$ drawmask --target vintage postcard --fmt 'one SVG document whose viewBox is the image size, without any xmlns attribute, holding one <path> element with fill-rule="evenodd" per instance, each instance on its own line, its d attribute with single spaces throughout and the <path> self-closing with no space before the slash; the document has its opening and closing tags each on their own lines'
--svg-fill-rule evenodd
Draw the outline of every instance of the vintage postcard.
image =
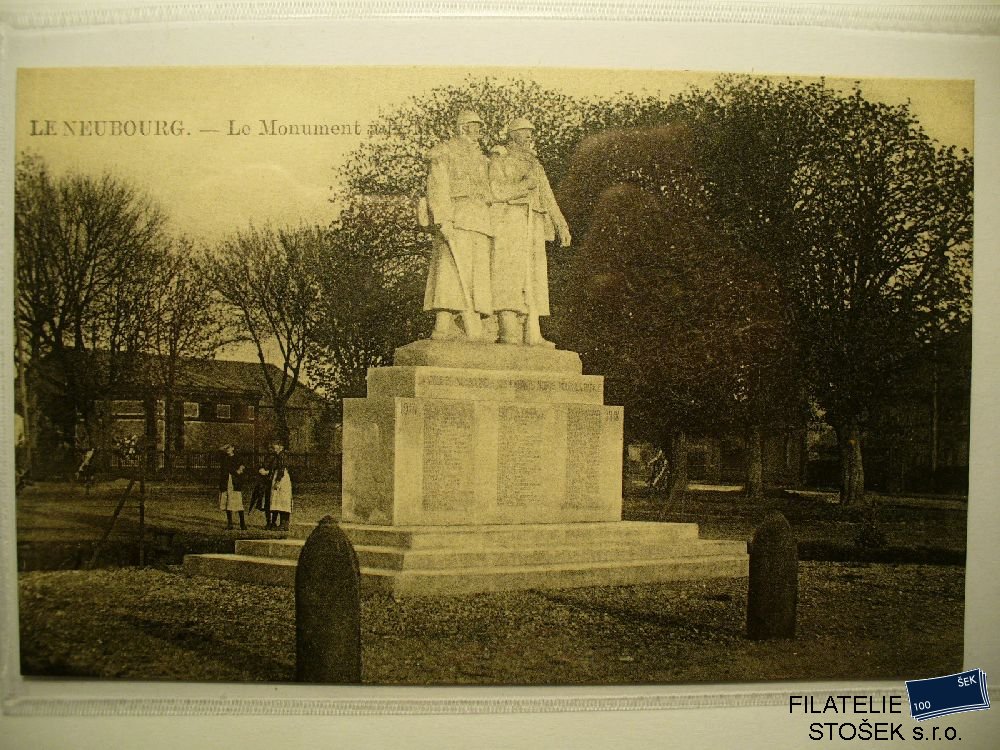
<svg viewBox="0 0 1000 750">
<path fill-rule="evenodd" d="M 359 679 L 375 684 L 597 684 L 889 678 L 943 674 L 961 668 L 970 416 L 973 132 L 972 82 L 563 69 L 235 68 L 21 69 L 18 78 L 15 203 L 18 456 L 17 516 L 22 674 L 37 676 L 278 682 L 310 669 L 296 660 L 296 559 L 321 517 L 341 523 L 361 572 L 360 627 Z M 351 570 L 327 566 L 310 582 L 340 603 Z M 746 544 L 756 532 L 763 567 L 756 591 Z M 917 631 L 925 649 L 895 651 Z"/>
<path fill-rule="evenodd" d="M 974 385 L 990 381 L 978 347 L 981 263 L 976 75 L 850 74 L 839 68 L 773 66 L 765 73 L 722 66 L 419 64 L 65 64 L 18 66 L 12 119 L 12 493 L 8 516 L 17 565 L 6 592 L 16 607 L 16 683 L 27 693 L 81 680 L 113 697 L 133 683 L 157 683 L 145 697 L 176 696 L 175 685 L 337 685 L 336 699 L 364 700 L 370 687 L 587 687 L 665 696 L 678 685 L 701 694 L 773 690 L 774 682 L 878 684 L 882 701 L 911 681 L 980 667 L 982 607 L 967 598 L 968 585 L 991 569 L 969 534 L 977 515 Z"/>
</svg>

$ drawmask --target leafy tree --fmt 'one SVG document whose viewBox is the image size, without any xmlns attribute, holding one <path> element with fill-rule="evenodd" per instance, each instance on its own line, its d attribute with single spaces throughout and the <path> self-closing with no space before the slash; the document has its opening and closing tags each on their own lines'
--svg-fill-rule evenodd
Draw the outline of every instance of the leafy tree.
<svg viewBox="0 0 1000 750">
<path fill-rule="evenodd" d="M 424 156 L 429 148 L 452 134 L 454 118 L 460 109 L 473 108 L 485 119 L 484 147 L 488 149 L 502 140 L 505 122 L 522 114 L 534 120 L 537 152 L 554 186 L 567 181 L 573 155 L 584 140 L 601 133 L 656 126 L 676 118 L 663 99 L 622 94 L 607 98 L 577 99 L 530 82 L 470 78 L 463 85 L 437 88 L 414 97 L 397 110 L 384 114 L 372 127 L 373 137 L 356 152 L 341 173 L 348 187 L 343 200 L 348 207 L 337 234 L 350 238 L 349 245 L 368 267 L 377 268 L 390 259 L 399 279 L 410 279 L 404 291 L 374 281 L 362 286 L 349 274 L 335 282 L 347 292 L 329 297 L 352 302 L 342 316 L 328 316 L 340 325 L 322 337 L 329 347 L 342 346 L 349 355 L 360 350 L 343 342 L 360 339 L 375 345 L 360 348 L 364 356 L 339 361 L 329 354 L 321 359 L 351 387 L 341 395 L 362 395 L 366 367 L 387 362 L 393 348 L 426 329 L 420 298 L 430 241 L 416 225 L 412 203 L 423 191 L 426 168 Z M 774 382 L 752 354 L 740 361 L 732 351 L 728 360 L 718 354 L 722 339 L 705 325 L 703 338 L 697 340 L 686 327 L 671 332 L 689 348 L 715 351 L 717 370 L 724 363 L 745 362 L 727 376 L 730 388 L 720 402 L 727 404 L 713 424 L 740 425 L 757 437 L 765 414 L 774 414 L 762 393 L 776 391 L 759 385 Z M 683 417 L 695 420 L 686 429 L 707 425 L 708 395 L 684 397 L 683 388 L 704 389 L 699 357 L 684 358 L 668 372 L 674 379 L 675 405 L 688 404 L 688 408 L 669 412 L 639 406 L 635 399 L 641 387 L 622 395 L 634 434 L 663 433 L 665 419 L 673 420 L 675 467 L 683 466 L 682 430 L 675 430 Z M 730 284 L 725 298 L 703 280 L 733 276 L 723 265 L 727 254 L 710 254 L 710 267 L 693 265 L 689 271 L 691 315 L 713 320 L 722 331 L 724 300 L 741 295 L 739 284 Z M 550 278 L 554 325 L 558 326 L 568 306 L 563 298 L 587 287 L 572 277 L 577 267 L 573 253 L 555 252 L 550 257 Z M 559 202 L 589 201 L 589 205 L 564 205 L 576 238 L 581 240 L 601 192 L 562 187 Z M 788 341 L 784 330 L 768 339 L 753 326 L 739 326 L 746 347 L 761 347 L 764 342 Z M 685 210 L 694 218 L 697 202 L 704 203 L 698 184 L 688 185 Z M 760 294 L 729 307 L 747 312 L 753 304 L 773 307 L 776 303 Z M 378 329 L 391 318 L 390 328 L 405 336 L 359 335 L 360 329 Z M 766 269 L 750 286 L 774 285 Z M 656 331 L 650 335 L 646 352 L 660 352 Z M 636 308 L 620 311 L 617 320 L 624 321 L 639 313 Z M 583 344 L 567 331 L 566 343 L 575 347 Z M 597 165 L 604 159 L 599 149 L 590 154 Z M 710 295 L 699 301 L 694 291 L 697 287 Z M 606 372 L 597 355 L 591 355 L 595 367 Z M 691 162 L 686 154 L 678 161 L 690 170 Z M 639 379 L 645 374 L 633 369 L 626 376 Z M 636 280 L 640 285 L 650 281 L 641 277 L 641 262 Z M 711 234 L 701 221 L 699 230 L 704 237 Z M 392 311 L 388 317 L 377 315 L 376 310 Z M 612 356 L 606 366 L 618 371 Z M 675 471 L 678 486 L 683 486 L 682 477 Z M 609 324 L 597 328 L 607 334 Z M 364 287 L 364 296 L 352 293 Z M 749 484 L 759 492 L 760 482 Z M 650 372 L 647 381 L 657 380 Z"/>
<path fill-rule="evenodd" d="M 420 234 L 406 205 L 422 192 L 425 150 L 448 135 L 458 109 L 476 108 L 486 121 L 485 146 L 497 143 L 506 118 L 522 114 L 536 119 L 539 156 L 558 191 L 566 212 L 587 253 L 598 251 L 590 232 L 611 232 L 607 246 L 622 247 L 622 235 L 642 243 L 648 235 L 627 231 L 617 213 L 639 222 L 634 210 L 667 211 L 671 222 L 649 230 L 659 232 L 681 225 L 694 234 L 675 247 L 689 247 L 647 278 L 634 278 L 653 299 L 671 288 L 688 290 L 689 306 L 677 308 L 690 320 L 703 316 L 701 327 L 659 331 L 644 344 L 655 351 L 657 341 L 688 342 L 693 352 L 656 376 L 633 368 L 630 376 L 662 384 L 673 377 L 669 424 L 744 426 L 752 448 L 769 424 L 795 418 L 805 390 L 798 383 L 806 372 L 809 389 L 841 435 L 844 501 L 856 501 L 863 493 L 861 435 L 872 405 L 889 397 L 886 385 L 904 361 L 920 355 L 933 340 L 967 318 L 970 262 L 972 160 L 969 155 L 935 145 L 906 107 L 869 103 L 858 89 L 844 95 L 824 84 L 725 76 L 710 90 L 693 89 L 667 102 L 654 97 L 615 96 L 609 99 L 574 99 L 527 82 L 471 78 L 461 86 L 439 88 L 418 96 L 376 122 L 372 139 L 358 150 L 342 172 L 353 200 L 372 202 L 351 208 L 340 228 L 376 248 L 372 258 L 398 257 L 401 273 L 421 277 L 428 240 Z M 564 183 L 580 165 L 569 158 L 586 138 L 603 132 L 640 129 L 673 123 L 687 125 L 686 153 L 666 151 L 683 169 L 671 173 L 647 151 L 666 147 L 652 138 L 627 146 L 636 153 L 606 152 L 620 174 L 606 174 L 592 185 Z M 578 299 L 573 254 L 554 253 L 550 261 L 554 323 Z M 726 368 L 710 369 L 700 385 L 682 369 L 713 347 L 727 353 Z M 626 403 L 652 417 L 658 410 L 635 400 L 639 385 Z M 726 408 L 711 418 L 714 397 L 729 392 Z M 358 361 L 383 362 L 393 341 L 384 340 L 382 353 Z M 623 322 L 639 309 L 619 307 Z M 372 226 L 362 229 L 349 225 L 361 217 Z M 676 181 L 682 173 L 691 177 L 683 191 Z M 751 488 L 760 473 L 750 468 Z M 711 337 L 709 319 L 719 323 Z M 641 270 L 646 257 L 633 257 Z M 409 299 L 418 300 L 416 284 Z"/>
<path fill-rule="evenodd" d="M 16 321 L 24 332 L 31 363 L 27 379 L 39 387 L 47 418 L 57 426 L 65 443 L 75 444 L 78 421 L 94 436 L 97 401 L 133 376 L 137 357 L 147 344 L 157 272 L 165 256 L 164 218 L 159 208 L 133 186 L 109 174 L 95 176 L 72 174 L 54 176 L 39 157 L 24 154 L 17 163 L 15 191 Z"/>
<path fill-rule="evenodd" d="M 933 143 L 906 104 L 893 106 L 866 100 L 859 85 L 844 94 L 819 83 L 808 83 L 728 76 L 709 91 L 692 90 L 673 103 L 679 120 L 690 123 L 712 211 L 733 247 L 763 255 L 779 273 L 782 297 L 789 302 L 812 392 L 837 432 L 841 454 L 843 501 L 859 502 L 864 496 L 862 437 L 870 411 L 892 394 L 891 381 L 910 359 L 922 357 L 934 340 L 968 319 L 970 304 L 973 161 L 968 153 Z"/>
<path fill-rule="evenodd" d="M 388 363 L 395 348 L 429 332 L 430 318 L 422 312 L 422 297 L 431 240 L 416 222 L 415 201 L 424 193 L 427 151 L 436 144 L 453 136 L 456 114 L 463 109 L 475 109 L 485 120 L 483 143 L 486 150 L 502 141 L 506 122 L 523 115 L 535 122 L 537 151 L 554 185 L 562 179 L 573 151 L 583 138 L 611 126 L 634 126 L 654 121 L 665 105 L 654 97 L 579 100 L 529 81 L 471 77 L 461 85 L 439 87 L 414 96 L 397 109 L 381 115 L 370 127 L 371 137 L 356 150 L 339 172 L 346 188 L 335 200 L 343 210 L 334 230 L 331 271 L 324 279 L 326 312 L 318 361 L 309 371 L 315 382 L 325 383 L 329 396 L 362 396 L 367 368 Z M 557 253 L 550 259 L 553 303 L 559 298 L 565 254 Z"/>
<path fill-rule="evenodd" d="M 393 350 L 426 332 L 426 321 L 420 314 L 425 273 L 424 235 L 416 230 L 412 202 L 393 197 L 364 196 L 351 200 L 328 236 L 323 255 L 323 272 L 319 280 L 321 290 L 320 307 L 315 331 L 316 349 L 307 366 L 311 382 L 329 396 L 336 412 L 345 397 L 359 397 L 365 395 L 367 368 L 390 364 Z"/>
<path fill-rule="evenodd" d="M 503 142 L 507 123 L 515 117 L 526 117 L 534 122 L 536 149 L 553 185 L 561 182 L 576 146 L 586 137 L 610 128 L 642 127 L 661 122 L 666 103 L 657 97 L 620 94 L 611 98 L 576 98 L 556 90 L 543 88 L 535 82 L 522 79 L 501 80 L 491 77 L 478 78 L 470 76 L 462 85 L 437 87 L 412 97 L 397 109 L 383 114 L 372 123 L 370 138 L 357 149 L 341 170 L 349 192 L 358 195 L 390 195 L 415 197 L 423 193 L 426 174 L 425 153 L 439 142 L 454 135 L 455 119 L 460 110 L 475 110 L 484 120 L 482 143 L 487 150 Z"/>
<path fill-rule="evenodd" d="M 593 370 L 606 374 L 610 399 L 625 403 L 628 431 L 666 448 L 670 461 L 669 498 L 674 499 L 687 486 L 686 439 L 688 432 L 739 429 L 758 432 L 789 411 L 797 391 L 789 381 L 794 369 L 788 366 L 789 338 L 780 306 L 776 305 L 774 274 L 764 265 L 734 252 L 709 219 L 702 176 L 692 158 L 692 140 L 687 128 L 675 127 L 609 131 L 582 143 L 560 188 L 560 200 L 578 242 L 564 302 L 557 314 L 560 333 Z M 760 493 L 759 451 L 758 460 L 754 493 Z"/>
<path fill-rule="evenodd" d="M 868 416 L 868 429 L 880 437 L 877 445 L 869 445 L 866 451 L 866 482 L 872 477 L 881 490 L 891 492 L 922 491 L 945 492 L 966 492 L 968 487 L 967 473 L 970 406 L 972 343 L 971 322 L 965 322 L 952 331 L 938 336 L 926 355 L 907 362 L 887 387 L 892 389 L 891 398 L 879 401 Z"/>
<path fill-rule="evenodd" d="M 277 437 L 288 443 L 287 404 L 299 382 L 306 362 L 313 352 L 323 299 L 320 279 L 324 271 L 325 249 L 329 241 L 328 230 L 310 227 L 278 229 L 251 226 L 222 241 L 214 254 L 203 255 L 201 262 L 202 270 L 223 307 L 235 317 L 248 340 L 255 346 L 262 369 L 262 376 L 275 412 Z M 272 342 L 276 344 L 282 360 L 282 366 L 276 370 L 268 366 L 266 349 Z"/>
</svg>

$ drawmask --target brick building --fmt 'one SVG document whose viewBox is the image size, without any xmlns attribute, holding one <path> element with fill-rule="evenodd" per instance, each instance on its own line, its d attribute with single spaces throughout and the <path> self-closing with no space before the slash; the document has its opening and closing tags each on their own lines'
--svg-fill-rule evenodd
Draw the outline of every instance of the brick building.
<svg viewBox="0 0 1000 750">
<path fill-rule="evenodd" d="M 172 393 L 167 395 L 159 369 L 162 361 L 152 356 L 142 356 L 132 378 L 93 404 L 97 431 L 77 430 L 77 441 L 69 456 L 42 456 L 35 462 L 42 474 L 65 474 L 66 466 L 88 449 L 96 448 L 106 469 L 115 470 L 120 462 L 113 449 L 117 441 L 134 436 L 144 437 L 152 466 L 158 471 L 169 466 L 179 470 L 207 469 L 217 464 L 219 446 L 231 442 L 240 454 L 255 464 L 277 434 L 275 412 L 259 362 L 180 359 Z M 326 400 L 301 383 L 294 391 L 286 407 L 289 436 L 287 451 L 297 464 L 331 465 L 339 456 L 338 432 L 331 422 Z M 270 365 L 273 375 L 280 379 L 280 370 Z"/>
</svg>

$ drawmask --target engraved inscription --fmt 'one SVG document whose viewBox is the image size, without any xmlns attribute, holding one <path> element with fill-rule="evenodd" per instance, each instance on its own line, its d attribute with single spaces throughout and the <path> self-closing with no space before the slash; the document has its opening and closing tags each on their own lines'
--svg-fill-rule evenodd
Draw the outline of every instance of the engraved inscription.
<svg viewBox="0 0 1000 750">
<path fill-rule="evenodd" d="M 563 504 L 563 508 L 597 508 L 600 504 L 600 489 L 601 461 L 600 442 L 602 430 L 602 410 L 592 409 L 570 409 L 567 415 L 567 438 L 568 446 L 566 468 L 566 498 Z"/>
<path fill-rule="evenodd" d="M 472 506 L 474 498 L 473 465 L 474 405 L 451 402 L 436 403 L 430 399 L 424 406 L 423 479 L 423 509 L 430 511 L 451 510 Z"/>
<path fill-rule="evenodd" d="M 499 458 L 497 504 L 502 507 L 519 507 L 542 501 L 545 445 L 543 424 L 547 413 L 544 409 L 518 405 L 500 407 L 499 415 L 498 454 Z"/>
<path fill-rule="evenodd" d="M 344 467 L 345 489 L 349 494 L 352 501 L 352 513 L 347 516 L 347 520 L 368 521 L 376 511 L 384 491 L 384 478 L 379 471 L 381 451 L 380 429 L 377 423 L 360 419 L 348 422 L 346 432 L 349 438 L 344 441 Z"/>
<path fill-rule="evenodd" d="M 522 392 L 533 391 L 546 392 L 597 393 L 601 392 L 601 384 L 593 382 L 580 382 L 539 380 L 510 377 L 502 378 L 495 378 L 464 376 L 431 375 L 426 377 L 427 385 L 442 386 L 463 387 L 496 390 L 509 389 Z"/>
</svg>

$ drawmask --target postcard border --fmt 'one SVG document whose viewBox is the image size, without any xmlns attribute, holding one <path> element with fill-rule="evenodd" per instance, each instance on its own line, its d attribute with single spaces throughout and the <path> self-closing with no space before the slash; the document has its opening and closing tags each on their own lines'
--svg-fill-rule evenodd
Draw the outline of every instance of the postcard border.
<svg viewBox="0 0 1000 750">
<path fill-rule="evenodd" d="M 504 688 L 496 698 L 471 700 L 451 697 L 412 700 L 398 691 L 370 688 L 386 697 L 316 700 L 284 695 L 304 688 L 224 684 L 196 687 L 197 697 L 145 697 L 147 691 L 170 693 L 165 685 L 138 684 L 133 696 L 112 695 L 83 699 L 60 692 L 123 692 L 127 683 L 61 682 L 23 680 L 17 672 L 16 639 L 8 639 L 3 668 L 4 710 L 13 715 L 144 715 L 149 709 L 158 714 L 193 713 L 257 713 L 277 705 L 279 714 L 317 713 L 435 713 L 633 710 L 719 706 L 772 705 L 796 687 L 776 692 L 771 685 L 733 686 L 709 693 L 690 686 L 657 686 L 633 695 L 608 687 L 586 689 L 603 694 L 583 697 L 570 688 L 544 688 L 539 691 L 559 691 L 565 695 L 529 697 L 507 695 Z M 998 528 L 997 519 L 986 513 L 991 488 L 997 486 L 1000 473 L 990 464 L 997 453 L 997 437 L 990 434 L 990 426 L 997 423 L 997 407 L 990 392 L 996 360 L 996 343 L 979 312 L 985 304 L 989 321 L 996 317 L 997 307 L 980 277 L 999 278 L 995 252 L 998 221 L 984 214 L 982 199 L 977 204 L 977 321 L 974 335 L 977 342 L 973 386 L 974 421 L 972 461 L 977 473 L 970 480 L 970 495 L 969 534 L 970 557 L 987 555 Z M 118 51 L 99 48 L 98 40 L 128 34 L 125 52 L 143 64 L 161 65 L 176 58 L 140 40 L 166 32 L 154 27 L 141 29 L 60 29 L 33 39 L 9 31 L 3 32 L 3 80 L 11 84 L 18 64 L 118 64 Z M 990 52 L 997 50 L 996 38 L 928 39 L 892 34 L 868 34 L 868 42 L 913 50 L 919 40 L 922 61 L 915 68 L 929 71 L 929 47 L 963 46 L 963 55 L 939 67 L 939 75 L 926 77 L 973 78 L 977 83 L 977 134 L 986 132 L 997 114 L 997 74 L 986 69 Z M 647 34 L 634 50 L 618 50 L 597 67 L 639 67 L 645 58 L 649 67 L 682 67 L 705 70 L 704 55 L 689 49 L 684 64 L 676 53 L 655 54 Z M 523 29 L 532 23 L 530 36 L 542 41 L 564 22 L 493 21 L 450 20 L 440 24 L 469 34 L 471 38 Z M 989 663 L 1000 663 L 995 645 L 990 649 L 990 623 L 981 617 L 970 618 L 966 609 L 966 666 L 980 666 L 990 672 Z M 802 76 L 818 72 L 808 69 L 816 55 L 807 49 L 819 37 L 830 36 L 854 46 L 864 46 L 853 32 L 810 28 L 785 29 L 783 35 L 803 55 Z M 354 48 L 345 37 L 355 32 L 339 26 L 335 31 L 346 44 L 332 59 L 315 51 L 293 54 L 294 62 L 269 60 L 267 64 L 344 64 L 351 58 L 358 64 L 371 64 L 370 51 Z M 13 503 L 3 503 L 0 519 L 8 544 L 3 546 L 3 594 L 16 596 L 16 541 L 13 537 Z M 985 148 L 977 138 L 977 193 L 981 196 L 996 195 L 999 171 L 995 138 Z M 232 64 L 245 64 L 252 56 L 245 47 L 252 34 L 271 33 L 286 39 L 290 26 L 267 30 L 267 24 L 255 23 L 227 31 L 226 40 L 233 47 Z M 197 44 L 218 34 L 209 24 L 193 24 L 185 31 L 198 51 L 184 58 L 200 65 L 219 64 L 226 56 Z M 4 86 L 2 136 L 4 167 L 12 167 L 13 139 L 13 85 Z M 855 687 L 810 683 L 807 692 L 823 693 L 833 689 L 885 694 L 903 694 L 902 684 L 850 683 Z M 986 594 L 995 607 L 998 575 L 977 564 L 975 575 L 970 575 L 971 588 Z M 346 24 L 356 30 L 363 26 L 368 34 L 384 30 L 400 34 L 400 24 L 438 24 L 435 20 L 354 21 Z M 730 29 L 698 28 L 700 34 L 741 37 L 745 44 L 773 33 L 775 29 L 752 28 Z M 560 59 L 547 52 L 531 62 L 539 67 L 573 67 L 580 62 L 579 52 Z M 4 251 L 3 307 L 12 318 L 11 255 Z M 477 65 L 499 64 L 497 59 L 463 44 L 458 52 Z M 7 450 L 0 468 L 0 479 L 10 492 L 13 485 L 12 451 Z M 12 409 L 13 389 L 11 376 L 0 391 L 0 409 Z M 5 608 L 5 632 L 17 632 L 16 608 Z M 262 696 L 223 700 L 208 693 L 260 692 Z M 398 50 L 421 64 L 441 64 L 415 54 L 411 43 Z M 12 247 L 13 228 L 5 213 L 2 226 L 6 248 Z M 842 60 L 829 74 L 844 75 L 857 67 Z M 12 346 L 10 327 L 3 327 L 0 346 Z M 592 35 L 601 24 L 568 25 Z M 677 37 L 684 27 L 668 26 L 661 36 Z M 3 425 L 3 447 L 10 448 L 10 426 Z M 3 185 L 5 206 L 10 206 L 11 185 Z M 892 75 L 893 64 L 881 65 L 879 75 Z M 769 71 L 779 72 L 784 63 L 766 65 Z M 45 48 L 58 38 L 60 50 Z M 526 48 L 522 40 L 514 54 Z"/>
</svg>

